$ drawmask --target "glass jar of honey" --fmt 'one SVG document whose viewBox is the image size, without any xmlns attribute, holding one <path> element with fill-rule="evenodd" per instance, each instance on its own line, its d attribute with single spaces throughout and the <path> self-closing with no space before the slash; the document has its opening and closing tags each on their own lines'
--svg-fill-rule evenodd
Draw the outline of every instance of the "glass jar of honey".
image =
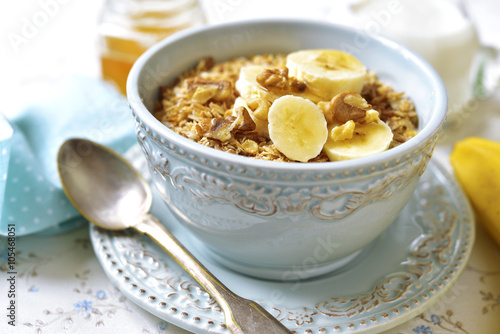
<svg viewBox="0 0 500 334">
<path fill-rule="evenodd" d="M 99 23 L 99 43 L 102 78 L 113 83 L 125 96 L 126 92 L 126 82 L 128 74 L 134 62 L 144 51 L 157 42 L 178 31 L 191 27 L 205 24 L 205 17 L 197 0 L 106 0 Z"/>
</svg>

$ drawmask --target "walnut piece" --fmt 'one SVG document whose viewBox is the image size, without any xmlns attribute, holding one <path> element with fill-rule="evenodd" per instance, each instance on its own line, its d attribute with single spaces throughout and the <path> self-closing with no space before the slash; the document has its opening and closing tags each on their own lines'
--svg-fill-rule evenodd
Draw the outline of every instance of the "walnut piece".
<svg viewBox="0 0 500 334">
<path fill-rule="evenodd" d="M 246 101 L 247 102 L 247 106 L 251 109 L 252 115 L 257 118 L 266 121 L 268 120 L 269 107 L 270 108 L 272 103 L 270 101 L 262 99 L 263 98 L 251 98 Z"/>
<path fill-rule="evenodd" d="M 254 131 L 256 127 L 255 123 L 251 117 L 248 111 L 245 107 L 241 106 L 237 108 L 236 107 L 235 112 L 237 116 L 233 123 L 234 126 L 234 130 L 242 132 L 249 131 Z"/>
<path fill-rule="evenodd" d="M 199 72 L 207 71 L 213 68 L 215 64 L 215 62 L 214 58 L 211 57 L 207 57 L 200 60 L 196 67 L 196 71 Z"/>
<path fill-rule="evenodd" d="M 193 77 L 185 80 L 185 90 L 187 93 L 186 99 L 191 99 L 201 104 L 205 104 L 209 101 L 222 102 L 229 99 L 234 99 L 234 89 L 233 85 L 230 81 L 220 80 L 215 80 L 207 79 L 199 77 Z"/>
<path fill-rule="evenodd" d="M 235 109 L 236 116 L 231 115 L 224 118 L 220 117 L 209 120 L 210 128 L 206 130 L 208 122 L 202 122 L 199 128 L 195 129 L 198 131 L 208 138 L 216 139 L 222 142 L 228 141 L 232 138 L 240 140 L 248 139 L 257 140 L 258 136 L 255 130 L 256 128 L 256 124 L 252 119 L 248 111 L 245 107 L 239 107 Z"/>
<path fill-rule="evenodd" d="M 232 137 L 231 133 L 233 126 L 230 117 L 224 118 L 214 118 L 210 120 L 211 127 L 208 131 L 203 134 L 209 138 L 216 139 L 222 142 L 228 141 Z"/>
<path fill-rule="evenodd" d="M 292 78 L 288 76 L 288 68 L 284 67 L 283 68 L 267 69 L 258 75 L 256 79 L 259 84 L 265 88 L 271 91 L 282 92 L 303 92 L 306 88 L 306 84 L 292 77 Z"/>
<path fill-rule="evenodd" d="M 355 122 L 351 120 L 350 120 L 345 123 L 341 125 L 338 126 L 334 126 L 329 134 L 331 139 L 335 141 L 348 140 L 353 138 L 355 127 Z"/>
<path fill-rule="evenodd" d="M 331 100 L 329 109 L 332 115 L 333 115 L 333 119 L 341 123 L 345 123 L 350 120 L 357 122 L 363 122 L 365 118 L 367 111 L 371 109 L 371 107 L 363 97 L 358 93 L 352 90 L 348 90 L 338 94 Z"/>
</svg>

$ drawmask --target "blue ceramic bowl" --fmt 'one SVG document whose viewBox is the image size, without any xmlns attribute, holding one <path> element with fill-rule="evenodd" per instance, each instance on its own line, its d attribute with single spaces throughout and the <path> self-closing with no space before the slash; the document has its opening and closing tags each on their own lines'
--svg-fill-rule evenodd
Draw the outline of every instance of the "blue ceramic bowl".
<svg viewBox="0 0 500 334">
<path fill-rule="evenodd" d="M 258 277 L 280 280 L 305 279 L 332 271 L 348 263 L 393 222 L 408 201 L 429 161 L 445 117 L 447 106 L 446 90 L 440 78 L 431 66 L 419 56 L 393 41 L 358 30 L 330 24 L 295 20 L 257 20 L 206 27 L 175 34 L 151 48 L 135 64 L 128 78 L 127 95 L 137 124 L 138 140 L 147 159 L 154 183 L 165 202 L 179 219 L 205 247 L 208 254 L 234 270 Z M 239 156 L 206 147 L 182 137 L 160 123 L 151 113 L 160 96 L 159 87 L 171 83 L 179 74 L 195 65 L 202 57 L 213 56 L 217 62 L 235 57 L 263 53 L 283 53 L 312 48 L 342 49 L 353 54 L 382 80 L 389 83 L 398 91 L 404 91 L 415 104 L 419 118 L 419 134 L 400 146 L 376 155 L 347 161 L 320 163 L 280 163 Z"/>
</svg>

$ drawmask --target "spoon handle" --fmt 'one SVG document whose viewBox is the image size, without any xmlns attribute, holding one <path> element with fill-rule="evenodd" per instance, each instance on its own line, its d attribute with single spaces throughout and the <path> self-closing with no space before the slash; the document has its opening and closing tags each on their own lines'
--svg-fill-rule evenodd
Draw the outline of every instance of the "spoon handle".
<svg viewBox="0 0 500 334">
<path fill-rule="evenodd" d="M 150 237 L 156 242 L 180 265 L 216 300 L 224 313 L 226 325 L 231 332 L 235 334 L 265 333 L 274 334 L 280 334 L 291 333 L 287 328 L 257 303 L 239 296 L 232 292 L 221 282 L 186 249 L 159 221 L 156 217 L 147 214 L 143 221 L 133 226 L 138 231 Z"/>
</svg>

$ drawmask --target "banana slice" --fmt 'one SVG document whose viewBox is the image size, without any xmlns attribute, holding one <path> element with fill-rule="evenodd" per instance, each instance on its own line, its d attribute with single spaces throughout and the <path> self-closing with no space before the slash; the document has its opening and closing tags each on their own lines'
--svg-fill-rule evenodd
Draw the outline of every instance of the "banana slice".
<svg viewBox="0 0 500 334">
<path fill-rule="evenodd" d="M 271 68 L 260 65 L 249 65 L 241 68 L 239 77 L 235 84 L 235 87 L 239 93 L 245 100 L 249 100 L 253 98 L 260 98 L 271 102 L 284 95 L 276 92 L 269 91 L 258 83 L 256 77 L 265 70 Z M 293 95 L 302 97 L 310 100 L 316 103 L 322 101 L 322 98 L 312 93 L 307 89 L 303 92 L 286 92 L 286 95 Z"/>
<path fill-rule="evenodd" d="M 258 65 L 250 65 L 241 68 L 239 77 L 235 84 L 235 87 L 243 99 L 246 100 L 253 98 L 260 98 L 272 102 L 277 99 L 280 95 L 274 93 L 267 90 L 258 83 L 256 79 L 258 75 L 269 67 Z"/>
<path fill-rule="evenodd" d="M 322 111 L 312 101 L 297 96 L 287 95 L 276 99 L 270 108 L 268 116 L 270 137 L 277 149 L 290 159 L 302 162 L 306 162 L 315 157 L 320 153 L 328 137 L 328 133 L 326 121 Z"/>
<path fill-rule="evenodd" d="M 346 52 L 338 50 L 318 49 L 316 50 L 306 50 L 290 53 L 287 57 L 286 66 L 289 70 L 289 75 L 294 77 L 301 81 L 305 82 L 309 90 L 314 94 L 319 96 L 325 101 L 329 101 L 336 95 L 341 92 L 348 90 L 353 90 L 360 93 L 364 84 L 365 84 L 367 71 L 366 67 L 353 56 Z"/>
<path fill-rule="evenodd" d="M 331 161 L 348 160 L 367 156 L 382 152 L 388 149 L 393 139 L 393 134 L 389 126 L 385 123 L 381 121 L 379 122 L 365 123 L 361 124 L 357 123 L 355 125 L 354 132 L 351 139 L 335 140 L 330 135 L 324 146 L 323 151 L 328 156 Z M 335 126 L 331 126 L 328 133 L 335 133 Z"/>
<path fill-rule="evenodd" d="M 233 115 L 236 115 L 235 112 L 236 109 L 241 106 L 245 107 L 249 112 L 250 116 L 256 125 L 256 130 L 259 136 L 267 138 L 270 138 L 268 128 L 267 114 L 265 120 L 256 116 L 252 109 L 248 106 L 246 102 L 242 97 L 238 97 L 235 101 L 233 109 Z"/>
</svg>

